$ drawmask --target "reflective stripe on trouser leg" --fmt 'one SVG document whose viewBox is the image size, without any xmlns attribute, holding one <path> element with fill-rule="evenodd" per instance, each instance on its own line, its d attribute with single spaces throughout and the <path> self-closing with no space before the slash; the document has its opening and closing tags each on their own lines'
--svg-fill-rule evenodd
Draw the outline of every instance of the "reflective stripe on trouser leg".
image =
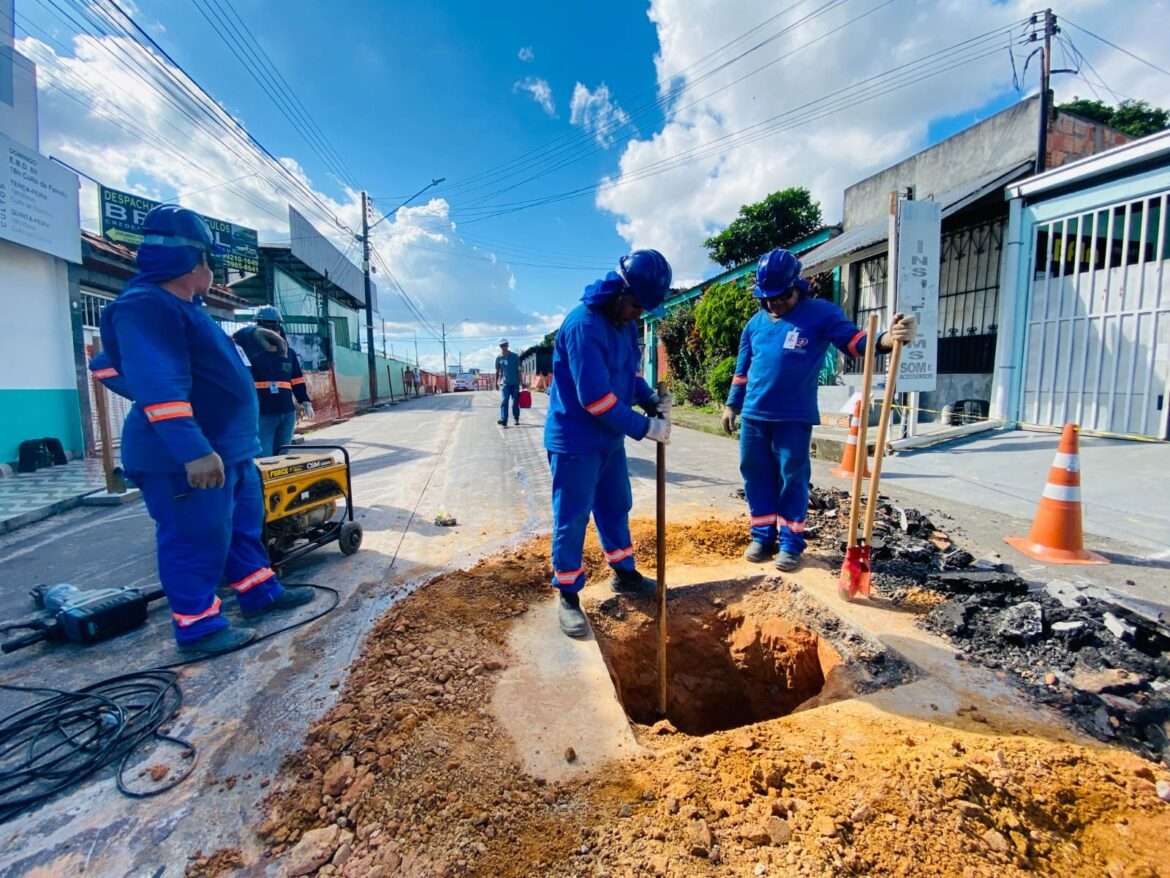
<svg viewBox="0 0 1170 878">
<path fill-rule="evenodd" d="M 586 530 L 593 505 L 602 461 L 602 454 L 569 454 L 548 451 L 552 480 L 552 507 L 553 519 L 552 550 L 553 586 L 568 592 L 578 592 L 584 585 L 585 579 L 582 558 Z"/>
<path fill-rule="evenodd" d="M 220 612 L 216 589 L 221 580 L 230 540 L 231 498 L 234 487 L 230 473 L 225 473 L 225 486 L 218 489 L 195 489 L 190 487 L 183 473 L 134 473 L 133 480 L 140 489 L 147 509 L 156 526 L 157 563 L 160 580 L 172 612 L 173 632 L 178 643 L 190 643 L 227 626 L 228 622 Z"/>
<path fill-rule="evenodd" d="M 249 613 L 257 611 L 274 601 L 284 590 L 269 564 L 269 559 L 262 542 L 264 511 L 262 492 L 258 473 L 252 461 L 248 460 L 225 467 L 231 473 L 235 488 L 234 492 L 229 549 L 223 571 L 223 577 L 235 590 L 241 609 Z"/>
<path fill-rule="evenodd" d="M 775 522 L 779 489 L 779 471 L 776 459 L 771 449 L 770 437 L 774 424 L 749 418 L 740 418 L 740 469 L 752 523 L 751 528 L 751 538 L 769 546 L 776 544 L 777 535 Z"/>
<path fill-rule="evenodd" d="M 810 448 L 812 425 L 790 422 L 773 423 L 772 443 L 780 478 L 778 501 L 780 533 L 780 548 L 795 555 L 804 551 L 806 543 L 804 532 L 807 513 L 811 472 Z"/>
<path fill-rule="evenodd" d="M 593 517 L 607 561 L 614 569 L 635 570 L 634 552 L 629 526 L 629 512 L 632 507 L 632 493 L 624 444 L 620 444 L 603 454 L 593 505 Z"/>
</svg>

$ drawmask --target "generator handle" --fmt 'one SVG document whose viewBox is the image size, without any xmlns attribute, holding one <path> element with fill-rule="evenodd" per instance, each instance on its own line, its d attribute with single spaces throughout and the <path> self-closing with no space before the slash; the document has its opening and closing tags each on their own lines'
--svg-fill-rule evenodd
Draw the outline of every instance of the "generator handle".
<svg viewBox="0 0 1170 878">
<path fill-rule="evenodd" d="M 319 450 L 332 451 L 338 451 L 342 453 L 348 476 L 351 468 L 350 455 L 345 447 L 339 445 L 317 444 L 301 444 L 299 445 L 284 445 L 277 449 L 278 454 L 287 451 Z M 354 511 L 352 477 L 347 478 L 349 489 L 347 495 L 347 516 L 349 521 L 354 521 Z"/>
</svg>

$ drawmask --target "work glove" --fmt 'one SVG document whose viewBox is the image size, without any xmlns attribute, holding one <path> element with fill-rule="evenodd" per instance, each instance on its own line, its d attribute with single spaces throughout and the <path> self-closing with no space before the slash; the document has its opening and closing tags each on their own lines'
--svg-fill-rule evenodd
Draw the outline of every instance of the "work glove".
<svg viewBox="0 0 1170 878">
<path fill-rule="evenodd" d="M 282 356 L 286 354 L 288 348 L 287 341 L 277 332 L 261 327 L 256 327 L 255 334 L 258 342 L 264 350 L 270 352 L 279 351 Z"/>
<path fill-rule="evenodd" d="M 651 397 L 640 405 L 647 414 L 651 417 L 656 417 L 661 416 L 669 419 L 672 409 L 672 397 L 668 392 L 664 391 L 661 393 L 653 393 Z"/>
<path fill-rule="evenodd" d="M 225 483 L 225 474 L 223 461 L 215 451 L 186 463 L 185 467 L 188 483 L 192 488 L 201 489 L 210 489 L 221 488 Z"/>
<path fill-rule="evenodd" d="M 303 402 L 300 408 L 302 418 L 306 420 L 312 420 L 315 416 L 315 411 L 311 403 L 312 402 Z"/>
<path fill-rule="evenodd" d="M 655 417 L 649 419 L 649 427 L 645 437 L 664 445 L 669 444 L 669 440 L 671 431 L 671 422 L 666 418 Z"/>
<path fill-rule="evenodd" d="M 732 435 L 736 429 L 737 413 L 729 406 L 725 405 L 722 412 L 721 421 L 723 428 L 728 435 Z"/>
<path fill-rule="evenodd" d="M 910 345 L 914 342 L 917 332 L 917 319 L 912 315 L 905 315 L 900 313 L 895 315 L 890 328 L 886 331 L 884 340 L 890 345 L 891 350 L 894 341 L 900 342 L 906 346 Z"/>
</svg>

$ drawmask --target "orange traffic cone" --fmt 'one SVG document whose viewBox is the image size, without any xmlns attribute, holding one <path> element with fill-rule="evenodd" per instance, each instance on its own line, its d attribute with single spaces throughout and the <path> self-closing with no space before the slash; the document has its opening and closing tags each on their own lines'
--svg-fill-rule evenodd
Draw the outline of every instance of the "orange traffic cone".
<svg viewBox="0 0 1170 878">
<path fill-rule="evenodd" d="M 858 451 L 859 431 L 861 412 L 861 400 L 855 402 L 854 411 L 850 418 L 850 425 L 847 443 L 844 448 L 841 461 L 838 467 L 832 470 L 833 475 L 844 478 L 852 478 L 855 469 Z M 867 448 L 862 454 L 863 466 L 863 477 L 869 477 Z"/>
<path fill-rule="evenodd" d="M 1006 542 L 1029 557 L 1049 564 L 1109 564 L 1108 560 L 1100 555 L 1084 549 L 1083 540 L 1079 455 L 1077 434 L 1078 426 L 1068 422 L 1063 429 L 1059 446 L 1028 537 L 1005 537 Z"/>
</svg>

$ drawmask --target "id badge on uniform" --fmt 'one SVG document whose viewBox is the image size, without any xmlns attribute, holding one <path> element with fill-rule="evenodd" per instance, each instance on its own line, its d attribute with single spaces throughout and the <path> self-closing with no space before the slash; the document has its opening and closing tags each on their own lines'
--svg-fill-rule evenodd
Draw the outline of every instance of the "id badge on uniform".
<svg viewBox="0 0 1170 878">
<path fill-rule="evenodd" d="M 798 349 L 800 340 L 800 334 L 798 329 L 792 329 L 787 333 L 783 347 L 786 350 L 794 350 Z"/>
<path fill-rule="evenodd" d="M 233 344 L 243 364 L 250 369 L 251 365 L 249 358 L 243 348 L 238 344 Z"/>
</svg>

